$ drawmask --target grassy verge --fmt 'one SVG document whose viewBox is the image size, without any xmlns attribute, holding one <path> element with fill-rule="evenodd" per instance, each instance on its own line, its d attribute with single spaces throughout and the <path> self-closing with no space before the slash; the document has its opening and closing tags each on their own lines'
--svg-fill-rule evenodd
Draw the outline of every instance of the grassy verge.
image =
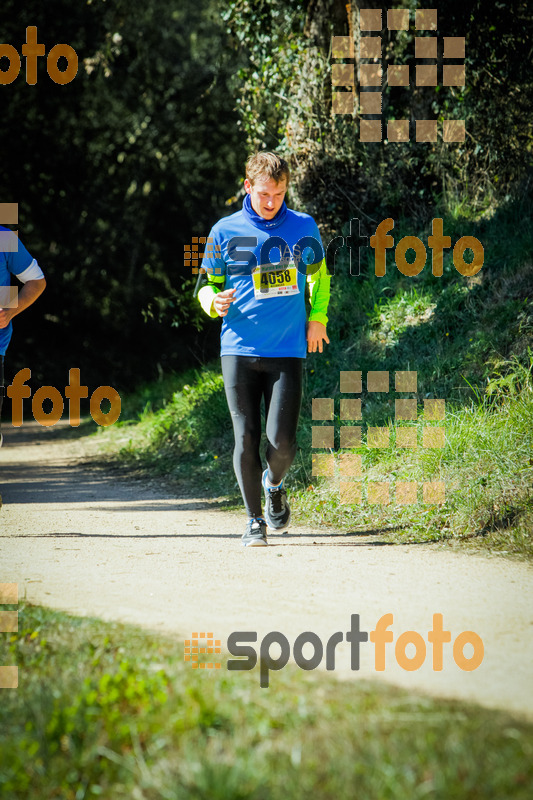
<svg viewBox="0 0 533 800">
<path fill-rule="evenodd" d="M 19 665 L 19 690 L 2 690 L 0 709 L 0 795 L 7 800 L 86 800 L 95 796 L 107 800 L 215 800 L 224 798 L 268 800 L 300 798 L 307 795 L 325 799 L 363 797 L 367 800 L 404 800 L 408 798 L 529 799 L 533 772 L 533 726 L 501 713 L 462 703 L 434 700 L 363 681 L 343 683 L 316 671 L 306 673 L 290 666 L 275 674 L 275 687 L 260 689 L 257 672 L 227 672 L 223 656 L 221 670 L 193 670 L 183 659 L 183 644 L 127 626 L 74 616 L 20 603 L 19 632 L 0 640 L 0 663 Z"/>
<path fill-rule="evenodd" d="M 418 403 L 416 421 L 395 423 L 394 419 L 378 417 L 389 433 L 389 446 L 377 449 L 364 446 L 351 451 L 360 455 L 363 467 L 363 502 L 359 505 L 339 505 L 339 479 L 324 479 L 310 491 L 299 491 L 297 504 L 305 517 L 313 518 L 322 525 L 335 525 L 346 529 L 367 526 L 389 529 L 389 535 L 397 541 L 423 541 L 448 538 L 458 540 L 481 536 L 487 540 L 487 544 L 506 552 L 533 556 L 533 496 L 532 492 L 533 474 L 531 455 L 533 451 L 533 384 L 530 371 L 521 367 L 515 367 L 522 381 L 520 390 L 510 394 L 499 392 L 461 404 L 447 403 L 445 420 L 438 423 L 425 421 L 423 404 Z M 391 483 L 390 505 L 369 504 L 369 483 L 382 481 Z M 399 484 L 413 481 L 418 483 L 417 504 L 399 505 L 395 502 L 395 491 Z M 421 484 L 435 481 L 444 483 L 446 501 L 441 504 L 425 502 Z M 445 443 L 443 448 L 421 448 L 424 433 L 442 426 L 445 430 Z M 397 447 L 398 431 L 407 427 L 415 429 L 416 449 Z"/>
</svg>

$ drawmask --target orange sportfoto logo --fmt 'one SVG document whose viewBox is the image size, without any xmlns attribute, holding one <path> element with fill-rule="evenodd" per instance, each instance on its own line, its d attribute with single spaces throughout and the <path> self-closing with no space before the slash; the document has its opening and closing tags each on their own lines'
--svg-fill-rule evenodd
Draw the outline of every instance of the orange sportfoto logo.
<svg viewBox="0 0 533 800">
<path fill-rule="evenodd" d="M 76 52 L 69 44 L 57 44 L 50 49 L 47 58 L 47 71 L 49 76 L 56 84 L 63 85 L 68 84 L 76 77 L 78 70 L 78 57 Z M 33 85 L 37 84 L 37 58 L 45 55 L 45 45 L 37 41 L 37 26 L 27 26 L 26 31 L 26 41 L 22 46 L 22 54 L 26 59 L 26 84 Z M 21 68 L 21 59 L 18 52 L 14 46 L 5 43 L 0 45 L 0 59 L 6 58 L 10 64 L 7 69 L 0 69 L 0 85 L 8 85 L 14 82 L 19 75 Z M 58 63 L 60 58 L 65 58 L 67 65 L 65 70 L 59 69 Z"/>
<path fill-rule="evenodd" d="M 430 649 L 433 672 L 442 672 L 446 661 L 451 666 L 451 660 L 460 671 L 470 672 L 480 668 L 484 658 L 484 646 L 482 638 L 474 631 L 466 630 L 453 637 L 451 630 L 444 629 L 444 619 L 442 613 L 433 613 L 432 618 L 432 629 L 426 632 L 426 637 L 414 630 L 403 631 L 396 639 L 391 627 L 394 623 L 394 613 L 386 613 L 379 618 L 373 631 L 361 630 L 359 614 L 350 614 L 350 629 L 344 633 L 340 631 L 333 633 L 326 643 L 313 631 L 304 631 L 293 641 L 292 654 L 295 662 L 300 669 L 308 671 L 318 668 L 325 659 L 325 667 L 328 672 L 336 669 L 336 646 L 344 641 L 350 643 L 350 665 L 352 671 L 359 671 L 361 664 L 361 645 L 366 645 L 363 655 L 373 655 L 374 669 L 378 672 L 384 672 L 388 664 L 395 662 L 402 670 L 411 672 L 420 669 L 426 661 Z M 230 654 L 237 657 L 226 661 L 226 669 L 230 671 L 245 671 L 254 669 L 259 660 L 260 688 L 268 688 L 270 684 L 270 672 L 282 670 L 288 663 L 291 653 L 291 644 L 285 635 L 279 631 L 271 631 L 262 638 L 259 645 L 259 655 L 253 644 L 258 642 L 257 631 L 234 631 L 228 636 L 226 645 Z M 213 633 L 193 633 L 192 640 L 186 640 L 184 660 L 191 663 L 193 669 L 222 669 L 220 661 L 204 660 L 206 654 L 221 653 L 220 640 L 213 641 Z M 312 647 L 312 655 L 305 655 L 303 651 L 306 645 Z M 207 647 L 198 647 L 201 639 L 207 639 Z M 270 649 L 279 650 L 279 655 L 272 654 Z M 199 661 L 199 654 L 205 654 L 203 659 Z"/>
<path fill-rule="evenodd" d="M 36 391 L 32 399 L 32 410 L 34 418 L 40 425 L 49 427 L 54 425 L 62 418 L 64 407 L 63 397 L 57 388 L 50 386 L 43 386 Z M 119 419 L 121 411 L 121 399 L 119 394 L 112 386 L 100 386 L 92 394 L 90 400 L 90 413 L 93 420 L 100 426 L 109 426 L 113 424 Z M 28 367 L 18 371 L 11 384 L 7 388 L 7 394 L 12 402 L 12 425 L 19 428 L 23 423 L 23 399 L 31 397 L 31 388 L 25 384 L 31 377 L 31 371 Z M 80 425 L 80 399 L 88 397 L 88 387 L 80 384 L 80 370 L 72 367 L 69 371 L 69 383 L 65 388 L 65 397 L 69 399 L 69 422 L 71 426 L 76 427 Z M 50 412 L 44 412 L 43 403 L 46 398 L 52 402 L 52 408 Z M 109 400 L 110 408 L 107 413 L 103 413 L 101 409 L 102 400 Z"/>
</svg>

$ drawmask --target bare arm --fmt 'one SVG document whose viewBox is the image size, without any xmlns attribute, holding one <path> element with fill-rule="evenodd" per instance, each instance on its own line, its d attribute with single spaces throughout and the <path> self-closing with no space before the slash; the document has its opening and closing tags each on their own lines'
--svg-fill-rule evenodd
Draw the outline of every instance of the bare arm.
<svg viewBox="0 0 533 800">
<path fill-rule="evenodd" d="M 7 327 L 12 318 L 33 304 L 38 297 L 42 294 L 46 286 L 46 280 L 42 278 L 37 280 L 28 280 L 24 285 L 18 294 L 18 304 L 16 308 L 8 308 L 4 309 L 0 308 L 0 329 Z"/>
</svg>

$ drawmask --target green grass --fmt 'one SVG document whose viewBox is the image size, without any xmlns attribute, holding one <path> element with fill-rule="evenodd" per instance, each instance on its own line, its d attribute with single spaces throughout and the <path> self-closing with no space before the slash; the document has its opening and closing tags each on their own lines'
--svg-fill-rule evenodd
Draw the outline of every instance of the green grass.
<svg viewBox="0 0 533 800">
<path fill-rule="evenodd" d="M 418 408 L 419 420 L 398 425 L 417 427 L 419 447 L 415 450 L 400 450 L 395 447 L 395 426 L 389 417 L 390 447 L 372 450 L 366 446 L 350 451 L 362 455 L 363 487 L 370 481 L 390 481 L 394 488 L 397 481 L 415 481 L 419 484 L 417 505 L 339 505 L 338 479 L 313 479 L 313 487 L 293 493 L 295 512 L 299 518 L 313 520 L 315 524 L 347 530 L 367 527 L 384 530 L 393 541 L 405 542 L 482 537 L 490 548 L 531 558 L 533 554 L 533 383 L 531 371 L 515 363 L 498 386 L 494 380 L 490 386 L 493 394 L 461 404 L 448 404 L 444 422 L 446 441 L 443 449 L 425 449 L 420 446 L 424 424 L 423 408 Z M 447 500 L 441 505 L 423 503 L 420 486 L 425 481 L 443 481 Z"/>
<path fill-rule="evenodd" d="M 501 712 L 491 711 L 469 704 L 431 699 L 366 681 L 339 682 L 324 673 L 302 671 L 291 665 L 276 673 L 270 689 L 260 689 L 257 669 L 235 673 L 225 669 L 224 641 L 221 670 L 193 670 L 183 659 L 183 644 L 125 625 L 75 617 L 23 603 L 19 605 L 19 634 L 4 635 L 0 641 L 0 663 L 19 665 L 19 689 L 2 691 L 0 709 L 0 794 L 4 800 L 87 800 L 96 796 L 106 800 L 226 800 L 291 800 L 309 795 L 319 800 L 363 798 L 370 800 L 464 798 L 470 800 L 527 800 L 533 778 L 533 726 Z"/>
</svg>

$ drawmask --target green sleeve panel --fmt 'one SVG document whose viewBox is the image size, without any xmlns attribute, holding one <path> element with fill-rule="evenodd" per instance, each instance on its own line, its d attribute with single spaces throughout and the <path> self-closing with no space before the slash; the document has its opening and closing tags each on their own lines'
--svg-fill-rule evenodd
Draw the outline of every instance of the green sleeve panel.
<svg viewBox="0 0 533 800">
<path fill-rule="evenodd" d="M 328 319 L 327 312 L 330 296 L 330 276 L 327 270 L 325 258 L 321 263 L 319 269 L 313 273 L 307 276 L 307 282 L 309 286 L 311 310 L 309 316 L 309 321 L 318 321 L 327 326 Z"/>
<path fill-rule="evenodd" d="M 202 287 L 199 291 L 197 297 L 204 311 L 212 318 L 217 318 L 218 316 L 217 312 L 213 309 L 212 305 L 214 297 L 222 290 L 225 282 L 225 277 L 215 276 L 208 273 L 207 276 L 207 285 Z"/>
<path fill-rule="evenodd" d="M 311 309 L 309 316 L 309 321 L 318 321 L 327 326 L 328 319 L 327 312 L 330 296 L 330 276 L 327 270 L 325 259 L 318 270 L 307 276 L 307 282 L 309 286 Z M 208 284 L 200 289 L 198 293 L 198 299 L 205 313 L 214 318 L 219 317 L 212 307 L 213 300 L 217 293 L 223 290 L 225 277 L 207 274 Z"/>
</svg>

